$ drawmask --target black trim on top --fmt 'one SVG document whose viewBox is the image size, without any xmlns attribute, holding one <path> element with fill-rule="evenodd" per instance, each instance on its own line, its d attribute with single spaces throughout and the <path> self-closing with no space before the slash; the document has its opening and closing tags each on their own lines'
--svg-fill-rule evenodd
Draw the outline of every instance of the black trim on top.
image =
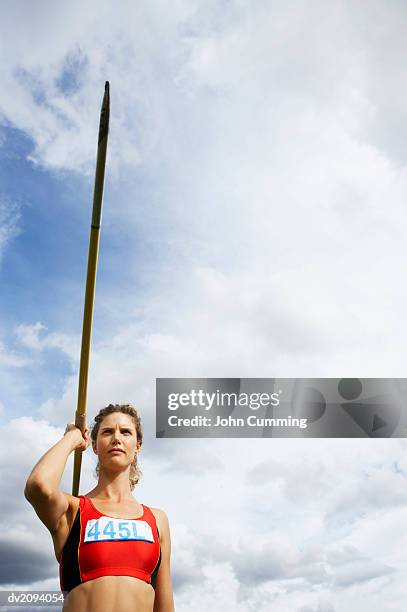
<svg viewBox="0 0 407 612">
<path fill-rule="evenodd" d="M 159 542 L 160 549 L 159 559 L 155 568 L 152 574 L 151 575 L 151 584 L 154 590 L 155 590 L 158 571 L 161 563 L 161 546 Z M 157 525 L 158 541 L 159 541 L 159 532 L 158 527 Z"/>
<path fill-rule="evenodd" d="M 80 510 L 79 507 L 72 527 L 67 540 L 64 546 L 61 557 L 61 575 L 63 591 L 68 592 L 81 583 L 79 564 L 79 559 L 80 527 Z"/>
</svg>

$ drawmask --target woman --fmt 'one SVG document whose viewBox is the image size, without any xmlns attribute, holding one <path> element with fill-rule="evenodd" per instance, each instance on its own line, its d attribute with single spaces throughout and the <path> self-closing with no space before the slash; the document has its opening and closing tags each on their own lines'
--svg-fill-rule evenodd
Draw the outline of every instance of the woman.
<svg viewBox="0 0 407 612">
<path fill-rule="evenodd" d="M 52 536 L 56 558 L 60 565 L 60 589 L 65 592 L 64 612 L 127 612 L 174 612 L 173 594 L 170 573 L 170 559 L 171 545 L 168 518 L 164 511 L 138 503 L 131 493 L 140 476 L 137 460 L 142 444 L 142 430 L 139 415 L 131 405 L 109 405 L 98 413 L 90 436 L 87 426 L 82 433 L 74 424 L 68 424 L 63 438 L 46 453 L 35 466 L 26 483 L 25 495 Z M 73 496 L 59 489 L 60 482 L 69 454 L 77 449 L 83 451 L 91 444 L 99 460 L 97 468 L 98 484 L 87 495 Z"/>
</svg>

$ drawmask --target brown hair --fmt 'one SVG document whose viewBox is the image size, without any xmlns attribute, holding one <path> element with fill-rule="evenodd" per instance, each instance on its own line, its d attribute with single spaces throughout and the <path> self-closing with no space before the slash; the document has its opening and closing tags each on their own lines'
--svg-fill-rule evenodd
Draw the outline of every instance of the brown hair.
<svg viewBox="0 0 407 612">
<path fill-rule="evenodd" d="M 121 405 L 117 404 L 110 404 L 106 407 L 101 409 L 94 419 L 95 422 L 91 431 L 91 440 L 96 443 L 97 436 L 103 419 L 108 415 L 116 412 L 120 412 L 124 414 L 128 414 L 132 419 L 136 429 L 138 443 L 142 446 L 143 434 L 140 417 L 136 409 L 132 405 L 128 404 Z M 130 467 L 130 472 L 129 476 L 130 484 L 130 489 L 133 490 L 136 484 L 139 482 L 142 472 L 137 463 L 137 459 L 136 457 Z M 99 462 L 96 468 L 96 476 L 99 478 Z"/>
</svg>

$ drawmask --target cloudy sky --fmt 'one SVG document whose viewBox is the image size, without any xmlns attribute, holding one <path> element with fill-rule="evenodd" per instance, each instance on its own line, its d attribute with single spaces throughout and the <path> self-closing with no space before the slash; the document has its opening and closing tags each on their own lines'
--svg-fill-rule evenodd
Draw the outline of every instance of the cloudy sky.
<svg viewBox="0 0 407 612">
<path fill-rule="evenodd" d="M 105 79 L 111 83 L 111 119 L 88 391 L 89 418 L 107 403 L 132 402 L 140 409 L 145 432 L 142 456 L 143 479 L 134 491 L 137 501 L 164 509 L 169 517 L 173 542 L 172 571 L 177 612 L 406 612 L 406 576 L 407 447 L 403 439 L 155 439 L 155 377 L 404 377 L 407 293 L 401 278 L 406 264 L 407 198 L 407 87 L 405 77 L 407 7 L 404 2 L 380 0 L 254 0 L 93 1 L 2 0 L 0 30 L 0 249 L 1 298 L 0 343 L 1 588 L 59 589 L 58 574 L 50 537 L 23 496 L 25 480 L 38 458 L 62 436 L 67 422 L 73 420 L 76 401 L 82 315 L 99 112 Z M 94 456 L 85 453 L 81 481 L 82 494 L 94 487 Z M 72 464 L 68 462 L 62 485 L 70 492 Z"/>
</svg>

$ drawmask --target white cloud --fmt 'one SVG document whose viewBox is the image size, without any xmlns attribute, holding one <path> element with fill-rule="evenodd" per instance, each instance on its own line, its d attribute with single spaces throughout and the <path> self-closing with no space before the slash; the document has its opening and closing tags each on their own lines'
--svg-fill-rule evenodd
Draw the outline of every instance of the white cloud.
<svg viewBox="0 0 407 612">
<path fill-rule="evenodd" d="M 40 351 L 47 349 L 57 349 L 69 357 L 73 365 L 76 365 L 79 359 L 80 339 L 64 333 L 44 333 L 48 328 L 39 321 L 34 324 L 20 324 L 15 328 L 14 332 L 18 340 L 21 344 L 29 349 Z"/>
<path fill-rule="evenodd" d="M 20 342 L 27 347 L 35 349 L 40 349 L 43 344 L 39 338 L 39 333 L 43 330 L 47 329 L 42 323 L 38 322 L 31 325 L 27 325 L 21 324 L 16 328 L 15 333 Z"/>
<path fill-rule="evenodd" d="M 31 362 L 27 357 L 15 354 L 15 351 L 9 350 L 6 347 L 4 342 L 0 340 L 0 363 L 4 366 L 8 366 L 20 368 L 25 366 Z"/>
<path fill-rule="evenodd" d="M 20 222 L 21 220 L 20 207 L 15 203 L 4 196 L 0 198 L 0 263 L 2 259 L 4 252 L 12 240 L 18 236 L 21 232 Z"/>
</svg>

